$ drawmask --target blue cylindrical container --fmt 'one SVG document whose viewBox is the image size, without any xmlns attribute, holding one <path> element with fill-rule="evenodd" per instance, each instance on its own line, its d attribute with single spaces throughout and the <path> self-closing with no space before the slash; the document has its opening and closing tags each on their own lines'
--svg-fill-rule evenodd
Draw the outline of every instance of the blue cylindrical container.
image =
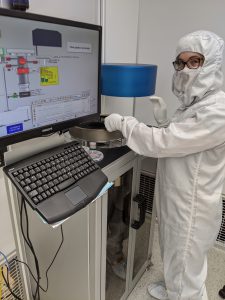
<svg viewBox="0 0 225 300">
<path fill-rule="evenodd" d="M 143 97 L 155 94 L 155 92 L 157 69 L 157 65 L 141 64 L 103 64 L 101 70 L 101 91 L 102 95 L 120 97 Z"/>
</svg>

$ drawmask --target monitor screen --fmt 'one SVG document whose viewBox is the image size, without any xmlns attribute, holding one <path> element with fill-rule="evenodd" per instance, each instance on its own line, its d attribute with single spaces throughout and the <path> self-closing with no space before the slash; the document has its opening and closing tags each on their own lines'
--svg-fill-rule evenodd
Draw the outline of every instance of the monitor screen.
<svg viewBox="0 0 225 300">
<path fill-rule="evenodd" d="M 100 113 L 100 82 L 101 46 L 101 26 L 37 15 L 0 9 L 0 144 L 7 145 L 20 141 L 71 127 L 85 121 L 97 119 Z"/>
</svg>

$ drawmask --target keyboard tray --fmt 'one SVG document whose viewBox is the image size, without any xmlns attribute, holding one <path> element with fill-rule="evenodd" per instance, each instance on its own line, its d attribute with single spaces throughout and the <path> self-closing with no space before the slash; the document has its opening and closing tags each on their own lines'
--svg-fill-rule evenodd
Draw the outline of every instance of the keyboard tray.
<svg viewBox="0 0 225 300">
<path fill-rule="evenodd" d="M 50 224 L 60 221 L 72 215 L 90 203 L 99 193 L 108 180 L 106 176 L 101 170 L 99 166 L 94 162 L 78 142 L 72 142 L 49 149 L 38 154 L 4 167 L 4 171 L 27 202 L 32 208 L 37 211 L 46 222 Z"/>
</svg>

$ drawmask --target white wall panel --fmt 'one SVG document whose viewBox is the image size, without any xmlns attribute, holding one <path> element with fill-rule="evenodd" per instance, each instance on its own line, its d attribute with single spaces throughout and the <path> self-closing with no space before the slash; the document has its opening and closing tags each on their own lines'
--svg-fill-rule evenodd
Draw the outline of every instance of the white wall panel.
<svg viewBox="0 0 225 300">
<path fill-rule="evenodd" d="M 134 63 L 136 62 L 138 17 L 139 7 L 139 0 L 103 0 L 102 2 L 104 7 L 103 14 L 104 15 L 102 19 L 104 20 L 103 27 L 103 40 L 104 62 L 109 63 Z M 133 106 L 133 98 L 125 98 L 103 97 L 103 107 L 102 112 L 105 114 L 116 112 L 125 115 L 131 115 Z"/>
<path fill-rule="evenodd" d="M 91 23 L 98 24 L 98 11 L 99 7 L 98 4 L 99 0 L 62 0 L 64 1 L 56 0 L 30 0 L 30 9 L 27 11 L 34 13 L 41 14 L 68 19 Z"/>
<path fill-rule="evenodd" d="M 105 20 L 104 29 L 105 55 L 105 62 L 117 63 L 126 62 L 132 63 L 136 62 L 137 25 L 138 21 L 138 16 L 139 0 L 105 0 Z"/>
<path fill-rule="evenodd" d="M 225 29 L 224 22 L 225 2 L 222 0 L 197 0 L 199 1 L 191 0 L 187 1 L 181 0 L 141 0 L 140 13 L 139 53 L 138 60 L 139 63 L 152 63 L 158 65 L 157 87 L 156 94 L 163 97 L 167 103 L 170 117 L 179 103 L 171 91 L 171 80 L 173 72 L 172 62 L 175 57 L 175 49 L 178 39 L 182 36 L 190 32 L 201 29 L 213 31 L 225 39 Z M 152 112 L 152 107 L 148 100 L 142 102 L 138 101 L 136 117 L 141 120 L 147 123 L 154 123 L 154 118 Z"/>
</svg>

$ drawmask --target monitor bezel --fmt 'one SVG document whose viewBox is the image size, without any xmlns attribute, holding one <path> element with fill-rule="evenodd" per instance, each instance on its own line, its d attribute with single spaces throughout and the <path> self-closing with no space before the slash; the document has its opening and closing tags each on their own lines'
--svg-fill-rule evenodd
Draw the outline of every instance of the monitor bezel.
<svg viewBox="0 0 225 300">
<path fill-rule="evenodd" d="M 0 147 L 3 147 L 27 140 L 51 134 L 56 132 L 60 132 L 85 122 L 93 121 L 97 121 L 100 119 L 101 107 L 101 56 L 102 34 L 102 26 L 94 24 L 64 19 L 49 16 L 30 13 L 23 12 L 0 8 L 0 17 L 5 16 L 15 18 L 24 19 L 43 22 L 69 26 L 87 29 L 93 30 L 99 32 L 99 42 L 98 71 L 98 109 L 97 113 L 82 117 L 48 125 L 32 129 L 2 137 L 0 137 Z"/>
</svg>

